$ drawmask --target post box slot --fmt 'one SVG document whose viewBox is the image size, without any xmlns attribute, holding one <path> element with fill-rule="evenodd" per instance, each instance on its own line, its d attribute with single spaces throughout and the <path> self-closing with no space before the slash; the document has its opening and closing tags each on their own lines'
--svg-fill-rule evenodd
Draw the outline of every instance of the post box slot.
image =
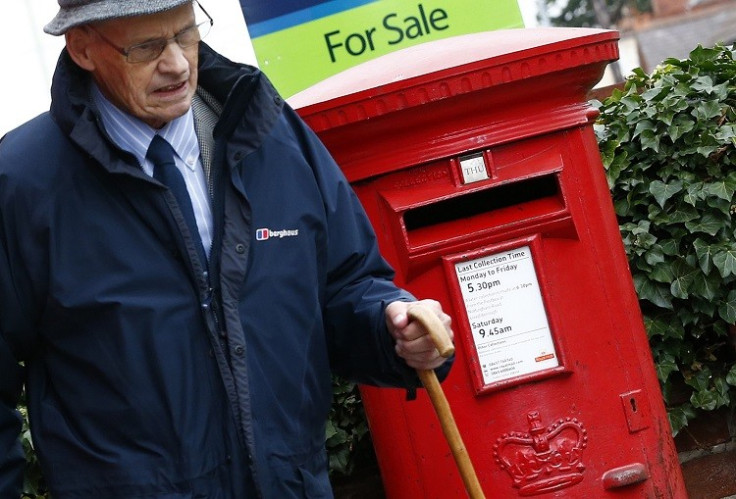
<svg viewBox="0 0 736 499">
<path fill-rule="evenodd" d="M 547 198 L 557 198 L 560 193 L 557 176 L 550 174 L 511 183 L 442 200 L 421 206 L 407 209 L 404 215 L 404 223 L 407 232 L 433 226 L 438 224 L 462 220 L 475 216 Z"/>
</svg>

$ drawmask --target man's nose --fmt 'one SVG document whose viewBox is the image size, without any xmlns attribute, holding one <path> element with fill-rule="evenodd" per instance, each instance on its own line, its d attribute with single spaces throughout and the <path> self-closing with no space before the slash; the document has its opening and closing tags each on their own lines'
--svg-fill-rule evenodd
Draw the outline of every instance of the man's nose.
<svg viewBox="0 0 736 499">
<path fill-rule="evenodd" d="M 189 62 L 186 56 L 185 49 L 179 46 L 176 42 L 172 40 L 166 46 L 163 52 L 159 57 L 158 66 L 159 71 L 164 72 L 180 74 L 186 72 L 189 68 Z"/>
</svg>

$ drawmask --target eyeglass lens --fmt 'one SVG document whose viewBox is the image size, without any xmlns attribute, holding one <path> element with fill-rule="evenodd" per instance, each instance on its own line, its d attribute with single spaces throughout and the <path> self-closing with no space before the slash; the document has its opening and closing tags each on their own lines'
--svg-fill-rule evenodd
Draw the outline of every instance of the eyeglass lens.
<svg viewBox="0 0 736 499">
<path fill-rule="evenodd" d="M 163 52 L 171 39 L 159 39 L 149 41 L 129 48 L 127 57 L 130 62 L 144 62 L 153 60 L 160 56 Z M 184 30 L 173 37 L 173 39 L 180 47 L 185 48 L 189 47 L 198 42 L 208 34 L 211 24 L 208 20 L 197 25 Z"/>
</svg>

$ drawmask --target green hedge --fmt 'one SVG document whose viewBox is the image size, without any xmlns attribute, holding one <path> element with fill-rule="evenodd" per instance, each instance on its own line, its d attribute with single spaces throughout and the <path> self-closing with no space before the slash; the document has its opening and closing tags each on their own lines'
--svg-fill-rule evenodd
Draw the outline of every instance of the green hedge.
<svg viewBox="0 0 736 499">
<path fill-rule="evenodd" d="M 616 90 L 602 103 L 596 103 L 601 113 L 595 128 L 623 238 L 674 434 L 678 432 L 701 411 L 711 411 L 724 406 L 736 407 L 736 372 L 734 336 L 729 327 L 736 322 L 736 224 L 734 220 L 736 183 L 736 68 L 733 47 L 717 46 L 713 48 L 697 47 L 687 60 L 666 59 L 650 76 L 639 69 L 628 79 L 623 90 Z"/>
<path fill-rule="evenodd" d="M 23 424 L 21 436 L 21 440 L 26 457 L 26 464 L 24 476 L 23 491 L 22 499 L 42 499 L 47 498 L 45 487 L 40 468 L 36 455 L 34 451 L 28 423 L 27 412 L 24 398 L 23 398 L 19 409 L 23 419 Z"/>
</svg>

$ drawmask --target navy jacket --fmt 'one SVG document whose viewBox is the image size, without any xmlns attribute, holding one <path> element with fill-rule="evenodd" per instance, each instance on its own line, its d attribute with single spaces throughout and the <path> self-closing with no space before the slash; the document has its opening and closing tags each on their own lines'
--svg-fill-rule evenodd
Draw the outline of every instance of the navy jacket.
<svg viewBox="0 0 736 499">
<path fill-rule="evenodd" d="M 378 253 L 374 234 L 356 197 L 324 147 L 257 69 L 232 63 L 201 44 L 199 84 L 225 107 L 214 130 L 215 148 L 210 182 L 216 230 L 208 278 L 199 264 L 170 191 L 142 171 L 134 158 L 111 144 L 88 100 L 88 77 L 63 52 L 53 81 L 51 110 L 3 137 L 0 149 L 0 498 L 18 497 L 23 459 L 18 437 L 21 424 L 15 408 L 25 382 L 33 437 L 53 498 L 242 498 L 257 494 L 265 498 L 331 497 L 324 446 L 326 419 L 331 401 L 331 371 L 362 383 L 403 387 L 416 381 L 411 370 L 395 354 L 383 317 L 385 304 L 413 298 L 392 284 L 392 271 Z"/>
</svg>

